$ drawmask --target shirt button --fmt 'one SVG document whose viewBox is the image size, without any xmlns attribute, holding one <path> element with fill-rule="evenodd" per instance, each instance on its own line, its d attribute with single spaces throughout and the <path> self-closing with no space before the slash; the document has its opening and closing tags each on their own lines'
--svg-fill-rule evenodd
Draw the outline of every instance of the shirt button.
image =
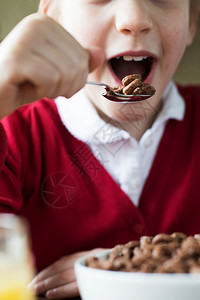
<svg viewBox="0 0 200 300">
<path fill-rule="evenodd" d="M 134 232 L 138 235 L 139 235 L 143 232 L 144 228 L 144 226 L 140 223 L 136 223 L 133 228 Z"/>
</svg>

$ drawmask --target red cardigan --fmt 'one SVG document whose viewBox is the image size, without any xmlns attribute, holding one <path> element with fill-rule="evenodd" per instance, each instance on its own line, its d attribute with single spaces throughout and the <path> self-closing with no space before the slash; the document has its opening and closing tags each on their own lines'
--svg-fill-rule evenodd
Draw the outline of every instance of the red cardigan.
<svg viewBox="0 0 200 300">
<path fill-rule="evenodd" d="M 187 88 L 180 88 L 180 92 L 184 95 L 186 104 L 186 113 L 183 121 L 170 120 L 167 125 L 161 141 L 152 167 L 141 196 L 138 209 L 130 200 L 91 152 L 87 145 L 73 137 L 66 129 L 60 120 L 55 103 L 51 100 L 45 99 L 22 107 L 6 118 L 2 122 L 5 132 L 0 128 L 0 139 L 1 143 L 0 154 L 1 171 L 0 176 L 0 212 L 12 212 L 26 217 L 29 221 L 32 241 L 32 246 L 36 261 L 36 267 L 40 270 L 66 254 L 97 247 L 111 247 L 119 243 L 124 243 L 133 239 L 137 239 L 142 235 L 154 235 L 160 232 L 170 232 L 180 231 L 190 234 L 200 233 L 200 95 L 200 88 L 194 87 Z M 8 150 L 6 143 L 8 138 Z"/>
</svg>

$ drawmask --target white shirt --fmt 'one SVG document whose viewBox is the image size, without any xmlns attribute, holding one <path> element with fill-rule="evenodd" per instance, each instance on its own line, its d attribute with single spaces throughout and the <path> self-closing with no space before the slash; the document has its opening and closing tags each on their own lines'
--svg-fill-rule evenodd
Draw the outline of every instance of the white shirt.
<svg viewBox="0 0 200 300">
<path fill-rule="evenodd" d="M 123 191 L 127 194 L 135 205 L 138 206 L 140 196 L 149 173 L 159 144 L 165 128 L 166 124 L 169 119 L 175 119 L 181 121 L 184 117 L 185 107 L 185 103 L 178 91 L 175 85 L 171 82 L 168 86 L 164 94 L 163 101 L 163 106 L 152 127 L 145 132 L 139 142 L 127 132 L 117 128 L 102 120 L 88 98 L 82 90 L 69 99 L 63 97 L 59 97 L 55 100 L 60 117 L 64 125 L 71 133 L 75 137 L 88 144 L 94 154 L 113 178 L 120 186 Z"/>
</svg>

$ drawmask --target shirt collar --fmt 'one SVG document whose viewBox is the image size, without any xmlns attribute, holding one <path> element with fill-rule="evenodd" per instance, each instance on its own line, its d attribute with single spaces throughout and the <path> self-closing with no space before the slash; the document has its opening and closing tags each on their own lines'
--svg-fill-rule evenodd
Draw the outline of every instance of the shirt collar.
<svg viewBox="0 0 200 300">
<path fill-rule="evenodd" d="M 59 115 L 64 125 L 70 132 L 73 135 L 78 139 L 84 142 L 101 143 L 107 143 L 111 142 L 111 137 L 116 142 L 122 139 L 127 139 L 130 137 L 129 133 L 121 129 L 118 129 L 107 122 L 101 119 L 96 110 L 82 89 L 77 93 L 69 99 L 63 97 L 59 97 L 55 99 Z M 174 83 L 170 82 L 164 94 L 163 100 L 164 102 L 162 109 L 150 130 L 153 131 L 170 119 L 175 119 L 181 121 L 184 117 L 185 107 L 185 103 L 182 97 L 178 92 L 177 88 Z"/>
<path fill-rule="evenodd" d="M 182 97 L 179 93 L 177 88 L 175 84 L 172 82 L 170 82 L 165 91 L 163 98 L 163 106 L 157 118 L 152 127 L 152 130 L 156 129 L 159 126 L 165 122 L 170 119 L 174 119 L 180 121 L 182 121 L 184 117 L 185 111 L 185 102 Z"/>
</svg>

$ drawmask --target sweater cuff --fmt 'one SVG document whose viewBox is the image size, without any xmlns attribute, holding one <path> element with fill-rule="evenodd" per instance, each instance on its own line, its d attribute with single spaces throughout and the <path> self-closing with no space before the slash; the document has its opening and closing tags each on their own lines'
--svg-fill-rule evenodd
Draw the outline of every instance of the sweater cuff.
<svg viewBox="0 0 200 300">
<path fill-rule="evenodd" d="M 8 142 L 6 133 L 2 124 L 0 122 L 0 171 L 1 171 L 4 165 L 5 160 L 7 155 L 8 147 Z"/>
</svg>

